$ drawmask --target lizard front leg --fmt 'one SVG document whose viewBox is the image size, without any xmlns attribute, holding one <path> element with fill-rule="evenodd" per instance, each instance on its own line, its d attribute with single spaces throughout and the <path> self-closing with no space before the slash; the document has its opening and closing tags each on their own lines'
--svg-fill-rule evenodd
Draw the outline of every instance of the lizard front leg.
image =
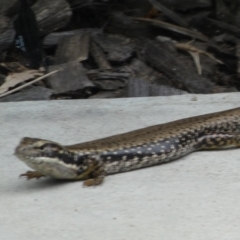
<svg viewBox="0 0 240 240">
<path fill-rule="evenodd" d="M 79 169 L 79 171 L 78 175 L 76 179 L 83 180 L 85 180 L 83 184 L 83 185 L 87 187 L 90 186 L 96 186 L 102 184 L 104 180 L 105 174 L 104 168 L 103 161 L 100 160 L 99 156 L 92 156 L 87 158 Z"/>
<path fill-rule="evenodd" d="M 103 167 L 98 165 L 94 170 L 89 176 L 89 179 L 85 180 L 83 184 L 83 185 L 87 187 L 91 186 L 95 186 L 100 185 L 103 183 L 105 176 L 104 168 Z"/>
</svg>

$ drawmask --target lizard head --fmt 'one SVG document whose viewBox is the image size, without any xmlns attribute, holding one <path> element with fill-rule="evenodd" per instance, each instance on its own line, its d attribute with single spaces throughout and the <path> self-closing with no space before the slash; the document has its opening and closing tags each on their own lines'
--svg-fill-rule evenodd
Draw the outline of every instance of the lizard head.
<svg viewBox="0 0 240 240">
<path fill-rule="evenodd" d="M 74 158 L 74 155 L 63 146 L 57 143 L 48 140 L 32 138 L 25 137 L 21 140 L 19 144 L 15 150 L 15 155 L 21 160 L 27 164 L 28 166 L 44 175 L 53 177 L 58 178 L 73 178 L 77 172 L 79 168 Z"/>
<path fill-rule="evenodd" d="M 16 148 L 15 151 L 15 155 L 21 159 L 21 160 L 25 161 L 25 159 L 33 159 L 33 158 L 37 160 L 40 157 L 54 158 L 61 154 L 67 153 L 67 151 L 64 147 L 57 143 L 47 140 L 34 138 L 24 137 Z"/>
</svg>

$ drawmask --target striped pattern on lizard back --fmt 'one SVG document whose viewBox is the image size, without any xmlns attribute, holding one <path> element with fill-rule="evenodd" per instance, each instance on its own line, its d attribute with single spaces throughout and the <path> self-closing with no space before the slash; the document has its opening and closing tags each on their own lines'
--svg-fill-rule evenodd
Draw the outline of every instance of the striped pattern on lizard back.
<svg viewBox="0 0 240 240">
<path fill-rule="evenodd" d="M 81 158 L 98 154 L 106 166 L 104 168 L 107 174 L 110 174 L 132 170 L 168 162 L 194 151 L 202 149 L 209 149 L 236 146 L 236 135 L 240 133 L 240 114 L 235 114 L 240 112 L 239 108 L 233 110 L 184 119 L 164 124 L 153 126 L 138 130 L 101 139 L 74 145 L 66 146 L 68 150 L 78 155 L 79 164 L 81 164 Z"/>
</svg>

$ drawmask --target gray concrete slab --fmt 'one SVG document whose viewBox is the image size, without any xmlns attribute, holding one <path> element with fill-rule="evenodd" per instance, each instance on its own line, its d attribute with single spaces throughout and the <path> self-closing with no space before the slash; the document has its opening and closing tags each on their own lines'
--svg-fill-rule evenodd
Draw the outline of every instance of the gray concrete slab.
<svg viewBox="0 0 240 240">
<path fill-rule="evenodd" d="M 228 239 L 239 240 L 240 203 L 240 149 L 193 153 L 179 160 L 168 164 L 116 175 L 108 176 L 102 186 L 89 188 L 82 188 L 82 182 L 60 182 L 49 179 L 27 181 L 19 178 L 19 175 L 29 169 L 12 154 L 21 137 L 28 136 L 50 139 L 64 144 L 68 144 L 86 141 L 156 124 L 191 116 L 239 107 L 239 93 L 230 94 L 200 95 L 123 99 L 55 101 L 0 103 L 0 112 L 1 133 L 0 142 L 1 154 L 0 163 L 0 239 L 5 240 L 75 239 L 90 240 L 115 240 L 131 239 L 144 240 L 149 239 L 174 240 L 179 239 L 190 240 L 224 240 Z"/>
</svg>

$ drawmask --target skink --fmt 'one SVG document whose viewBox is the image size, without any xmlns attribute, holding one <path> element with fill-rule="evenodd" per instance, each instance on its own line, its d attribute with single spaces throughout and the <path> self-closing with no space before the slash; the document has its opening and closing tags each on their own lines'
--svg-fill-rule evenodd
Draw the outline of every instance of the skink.
<svg viewBox="0 0 240 240">
<path fill-rule="evenodd" d="M 84 186 L 98 185 L 102 183 L 106 175 L 134 170 L 164 163 L 174 160 L 194 151 L 208 149 L 217 149 L 235 147 L 239 147 L 240 143 L 240 108 L 236 108 L 230 110 L 193 117 L 153 126 L 88 142 L 72 145 L 64 146 L 58 143 L 46 140 L 26 137 L 21 140 L 15 151 L 16 156 L 36 171 L 29 171 L 22 175 L 28 179 L 46 176 L 62 179 L 84 180 Z"/>
</svg>

